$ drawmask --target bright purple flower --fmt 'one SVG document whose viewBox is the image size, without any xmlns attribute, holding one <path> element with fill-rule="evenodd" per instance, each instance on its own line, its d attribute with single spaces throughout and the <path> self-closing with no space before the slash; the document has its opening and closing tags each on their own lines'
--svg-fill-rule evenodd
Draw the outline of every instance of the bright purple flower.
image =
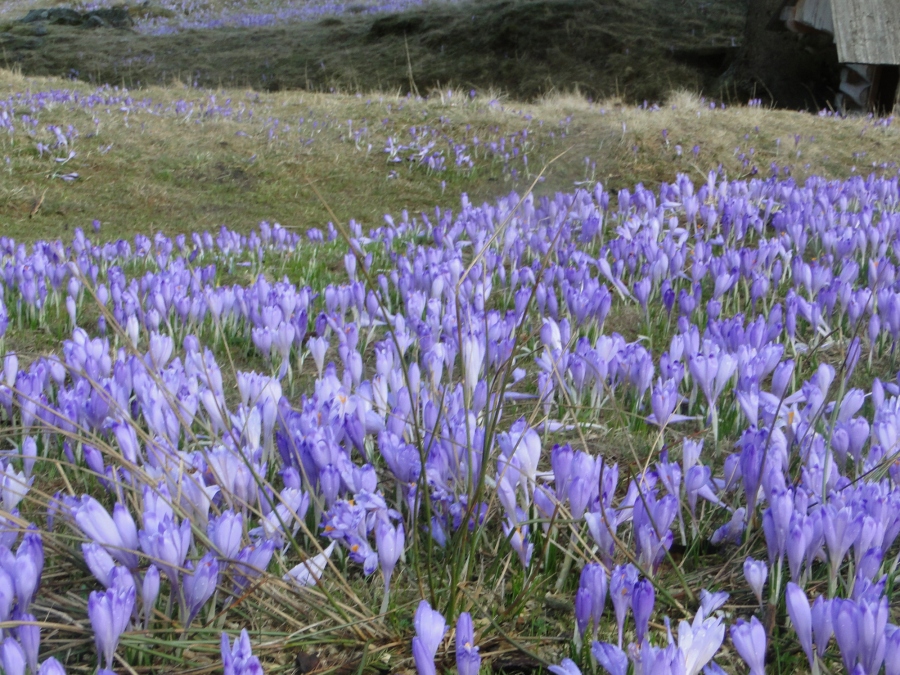
<svg viewBox="0 0 900 675">
<path fill-rule="evenodd" d="M 588 589 L 579 587 L 576 592 L 574 604 L 574 608 L 576 621 L 576 627 L 578 631 L 578 636 L 582 639 L 591 619 L 591 615 L 593 607 L 593 602 L 591 594 Z"/>
<path fill-rule="evenodd" d="M 149 628 L 160 589 L 160 574 L 158 568 L 154 565 L 150 565 L 144 575 L 141 592 L 142 609 L 141 610 L 144 622 L 145 629 Z"/>
<path fill-rule="evenodd" d="M 700 598 L 701 609 L 704 616 L 709 617 L 726 603 L 729 598 L 729 594 L 723 591 L 717 592 L 710 592 L 705 589 L 701 589 Z"/>
<path fill-rule="evenodd" d="M 193 620 L 215 591 L 218 583 L 219 564 L 217 558 L 212 552 L 207 552 L 197 564 L 196 569 L 192 569 L 192 564 L 188 563 L 189 574 L 185 574 L 182 580 L 182 586 L 185 602 L 186 616 L 184 624 L 185 628 L 189 627 Z"/>
<path fill-rule="evenodd" d="M 221 653 L 223 664 L 223 675 L 264 675 L 259 659 L 253 655 L 248 633 L 246 629 L 242 629 L 240 636 L 235 639 L 233 647 L 229 644 L 228 634 L 222 633 L 221 639 Z"/>
<path fill-rule="evenodd" d="M 851 673 L 857 663 L 860 652 L 860 635 L 862 628 L 857 604 L 853 601 L 834 597 L 831 602 L 833 629 L 846 671 Z"/>
<path fill-rule="evenodd" d="M 391 577 L 397 562 L 403 553 L 405 538 L 403 524 L 399 522 L 395 527 L 386 519 L 380 518 L 375 526 L 375 535 L 378 557 L 385 585 L 386 593 L 390 583 Z"/>
<path fill-rule="evenodd" d="M 43 547 L 40 535 L 33 530 L 29 530 L 16 552 L 14 560 L 10 565 L 5 565 L 12 578 L 18 603 L 17 607 L 19 612 L 26 611 L 33 600 L 41 577 L 44 561 Z"/>
<path fill-rule="evenodd" d="M 764 561 L 755 561 L 752 557 L 748 557 L 745 561 L 743 566 L 745 578 L 761 606 L 763 602 L 763 592 L 768 574 L 768 567 Z"/>
<path fill-rule="evenodd" d="M 135 550 L 137 541 L 132 541 L 130 527 L 124 515 L 120 515 L 118 519 L 113 519 L 97 500 L 92 497 L 85 495 L 79 500 L 73 500 L 70 504 L 70 509 L 73 517 L 80 530 L 91 540 L 103 546 L 112 557 L 122 564 L 130 569 L 136 568 L 138 562 Z M 124 530 L 118 529 L 120 524 Z"/>
<path fill-rule="evenodd" d="M 811 617 L 814 642 L 818 654 L 820 658 L 824 657 L 829 642 L 833 634 L 832 600 L 820 595 L 814 601 L 811 608 Z"/>
<path fill-rule="evenodd" d="M 611 600 L 613 604 L 617 621 L 619 646 L 621 649 L 625 621 L 628 610 L 631 606 L 634 587 L 638 581 L 639 575 L 637 568 L 630 564 L 614 567 L 612 573 L 609 587 Z"/>
<path fill-rule="evenodd" d="M 775 489 L 769 493 L 769 506 L 763 513 L 763 527 L 769 555 L 769 560 L 772 565 L 783 559 L 789 531 L 791 517 L 794 513 L 792 493 L 786 489 Z"/>
<path fill-rule="evenodd" d="M 456 628 L 456 662 L 458 675 L 478 675 L 480 669 L 481 659 L 478 647 L 474 645 L 474 631 L 471 614 L 464 612 L 459 615 Z"/>
<path fill-rule="evenodd" d="M 627 675 L 628 665 L 628 659 L 624 651 L 615 645 L 608 643 L 594 641 L 591 647 L 591 653 L 601 667 L 610 675 Z"/>
<path fill-rule="evenodd" d="M 649 620 L 652 614 L 655 602 L 655 591 L 652 582 L 647 579 L 642 579 L 634 585 L 631 602 L 636 629 L 636 638 L 638 643 L 642 643 L 648 629 L 649 624 Z"/>
<path fill-rule="evenodd" d="M 885 661 L 885 675 L 900 675 L 900 628 L 894 625 L 888 624 L 885 634 L 886 638 L 886 645 L 884 663 Z"/>
<path fill-rule="evenodd" d="M 445 633 L 446 625 L 444 617 L 437 611 L 432 609 L 429 603 L 423 599 L 419 605 L 414 618 L 416 634 L 412 641 L 412 650 L 417 672 L 421 675 L 436 675 L 435 656 Z"/>
<path fill-rule="evenodd" d="M 223 560 L 234 560 L 240 550 L 243 538 L 243 517 L 241 513 L 236 513 L 231 510 L 225 510 L 217 517 L 210 519 L 207 529 L 207 533 L 210 541 Z"/>
<path fill-rule="evenodd" d="M 140 535 L 141 546 L 145 553 L 152 561 L 168 578 L 172 584 L 178 584 L 178 570 L 183 567 L 186 555 L 190 546 L 192 536 L 190 520 L 185 519 L 178 527 L 171 515 L 166 514 L 162 520 L 147 522 L 156 527 L 150 530 L 141 530 Z M 145 521 L 147 515 L 145 511 Z"/>
<path fill-rule="evenodd" d="M 848 507 L 836 508 L 829 503 L 821 512 L 824 537 L 832 576 L 836 576 L 847 553 L 859 535 L 862 525 L 862 516 L 855 516 L 852 510 Z"/>
<path fill-rule="evenodd" d="M 764 627 L 754 615 L 749 622 L 741 619 L 731 626 L 730 633 L 733 644 L 738 653 L 750 668 L 750 675 L 765 675 L 766 635 Z"/>
<path fill-rule="evenodd" d="M 7 637 L 0 645 L 0 664 L 2 664 L 5 675 L 25 675 L 26 665 L 26 659 L 24 651 L 17 641 L 11 637 Z"/>
<path fill-rule="evenodd" d="M 814 670 L 814 659 L 812 629 L 812 619 L 809 601 L 804 591 L 792 581 L 787 584 L 785 597 L 787 610 L 799 642 L 810 663 L 810 668 Z"/>
<path fill-rule="evenodd" d="M 41 664 L 36 675 L 67 675 L 63 666 L 55 657 L 50 657 Z"/>
<path fill-rule="evenodd" d="M 548 667 L 548 670 L 555 675 L 582 675 L 580 668 L 570 659 L 564 658 L 559 665 L 552 665 Z"/>
<path fill-rule="evenodd" d="M 18 621 L 22 622 L 16 629 L 16 635 L 24 653 L 29 669 L 32 673 L 38 673 L 38 660 L 41 630 L 34 616 L 30 614 L 23 614 L 18 617 Z"/>
<path fill-rule="evenodd" d="M 651 391 L 651 408 L 654 414 L 647 420 L 662 429 L 669 424 L 690 419 L 688 416 L 674 414 L 683 397 L 680 393 L 678 384 L 675 380 L 669 379 L 664 382 L 660 379 Z"/>
<path fill-rule="evenodd" d="M 135 602 L 135 591 L 133 587 L 127 591 L 119 588 L 111 588 L 105 592 L 92 592 L 89 597 L 88 608 L 88 614 L 94 633 L 96 645 L 101 658 L 107 668 L 111 668 L 115 651 L 120 637 L 127 627 Z"/>
<path fill-rule="evenodd" d="M 94 542 L 82 543 L 82 549 L 85 562 L 90 570 L 101 584 L 105 587 L 109 587 L 110 583 L 110 574 L 112 570 L 116 565 L 115 561 L 103 547 Z"/>
<path fill-rule="evenodd" d="M 590 616 L 593 621 L 593 631 L 595 636 L 600 625 L 606 601 L 608 582 L 605 568 L 597 563 L 588 563 L 583 569 L 580 577 L 579 590 L 586 591 L 590 599 Z"/>
</svg>

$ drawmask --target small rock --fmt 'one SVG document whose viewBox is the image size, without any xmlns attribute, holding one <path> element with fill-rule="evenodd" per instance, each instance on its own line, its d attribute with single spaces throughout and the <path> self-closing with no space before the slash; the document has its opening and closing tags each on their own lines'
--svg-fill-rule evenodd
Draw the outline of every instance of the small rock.
<svg viewBox="0 0 900 675">
<path fill-rule="evenodd" d="M 88 18 L 82 25 L 86 28 L 99 28 L 106 27 L 109 25 L 106 21 L 96 14 L 91 14 Z"/>
<path fill-rule="evenodd" d="M 20 19 L 20 23 L 31 23 L 37 21 L 43 21 L 48 19 L 48 10 L 42 9 L 35 9 L 28 12 L 24 18 Z"/>
<path fill-rule="evenodd" d="M 84 21 L 84 17 L 80 12 L 67 8 L 55 8 L 47 10 L 48 20 L 53 24 L 75 26 L 81 25 Z"/>
<path fill-rule="evenodd" d="M 105 25 L 111 26 L 117 28 L 129 28 L 133 27 L 134 23 L 128 8 L 122 5 L 118 5 L 112 7 L 93 10 L 88 13 L 88 17 L 96 17 L 103 21 Z"/>
<path fill-rule="evenodd" d="M 44 36 L 48 34 L 48 28 L 42 23 L 36 23 L 33 28 L 32 34 L 35 36 L 40 37 Z"/>
</svg>

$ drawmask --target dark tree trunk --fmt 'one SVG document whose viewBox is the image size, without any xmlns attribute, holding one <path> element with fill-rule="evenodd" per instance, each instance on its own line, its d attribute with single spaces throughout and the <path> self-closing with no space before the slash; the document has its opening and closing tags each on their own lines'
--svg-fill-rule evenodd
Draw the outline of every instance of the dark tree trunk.
<svg viewBox="0 0 900 675">
<path fill-rule="evenodd" d="M 831 36 L 824 34 L 798 34 L 789 32 L 778 17 L 785 0 L 748 0 L 747 20 L 743 44 L 732 73 L 734 88 L 743 99 L 756 98 L 779 107 L 798 109 L 819 110 L 828 106 L 833 99 L 839 80 L 839 69 L 836 50 Z"/>
</svg>

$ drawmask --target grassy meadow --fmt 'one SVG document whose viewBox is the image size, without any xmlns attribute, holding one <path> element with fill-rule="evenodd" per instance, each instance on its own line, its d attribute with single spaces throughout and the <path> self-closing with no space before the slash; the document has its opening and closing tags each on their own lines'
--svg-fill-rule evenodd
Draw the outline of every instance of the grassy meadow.
<svg viewBox="0 0 900 675">
<path fill-rule="evenodd" d="M 716 72 L 741 33 L 742 2 L 496 2 L 336 7 L 269 3 L 164 3 L 131 6 L 135 31 L 54 26 L 38 36 L 14 20 L 42 2 L 16 0 L 0 10 L 6 67 L 0 71 L 0 423 L 0 667 L 6 675 L 77 673 L 438 673 L 675 674 L 898 673 L 900 606 L 892 593 L 900 564 L 900 393 L 895 348 L 900 335 L 900 284 L 897 277 L 900 133 L 892 118 L 799 113 L 731 101 Z"/>
</svg>

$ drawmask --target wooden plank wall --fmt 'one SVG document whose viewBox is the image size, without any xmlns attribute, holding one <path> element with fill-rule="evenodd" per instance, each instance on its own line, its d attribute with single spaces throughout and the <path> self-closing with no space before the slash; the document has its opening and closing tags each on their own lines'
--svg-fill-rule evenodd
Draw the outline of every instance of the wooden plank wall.
<svg viewBox="0 0 900 675">
<path fill-rule="evenodd" d="M 838 60 L 843 63 L 886 64 L 900 65 L 900 0 L 831 0 L 835 41 L 838 51 Z"/>
<path fill-rule="evenodd" d="M 794 21 L 798 23 L 803 24 L 817 30 L 833 34 L 834 31 L 832 13 L 831 0 L 798 0 L 794 12 Z"/>
</svg>

